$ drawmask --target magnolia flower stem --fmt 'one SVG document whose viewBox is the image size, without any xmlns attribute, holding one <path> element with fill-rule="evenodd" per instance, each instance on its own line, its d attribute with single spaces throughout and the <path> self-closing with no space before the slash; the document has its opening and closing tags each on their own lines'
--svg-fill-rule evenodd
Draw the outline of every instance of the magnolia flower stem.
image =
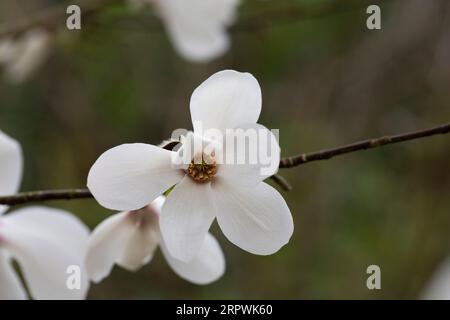
<svg viewBox="0 0 450 320">
<path fill-rule="evenodd" d="M 450 132 L 450 123 L 417 131 L 394 135 L 381 137 L 362 141 L 342 146 L 310 153 L 304 153 L 296 156 L 283 158 L 280 161 L 280 168 L 292 168 L 310 162 L 329 159 L 341 155 L 358 151 L 375 148 L 391 144 L 403 142 L 427 137 L 440 134 L 446 134 Z M 39 202 L 53 200 L 70 200 L 75 199 L 94 198 L 88 189 L 59 189 L 57 190 L 48 190 L 25 192 L 13 195 L 0 197 L 0 204 L 12 206 L 34 202 Z M 290 184 L 282 177 L 278 175 L 269 177 L 286 191 L 292 190 Z"/>
<path fill-rule="evenodd" d="M 380 147 L 385 145 L 408 141 L 440 134 L 446 134 L 450 132 L 450 122 L 439 126 L 417 131 L 406 133 L 370 139 L 342 146 L 310 153 L 305 153 L 290 157 L 281 158 L 279 168 L 292 168 L 309 162 L 329 159 L 337 156 L 362 150 L 365 150 Z"/>
</svg>

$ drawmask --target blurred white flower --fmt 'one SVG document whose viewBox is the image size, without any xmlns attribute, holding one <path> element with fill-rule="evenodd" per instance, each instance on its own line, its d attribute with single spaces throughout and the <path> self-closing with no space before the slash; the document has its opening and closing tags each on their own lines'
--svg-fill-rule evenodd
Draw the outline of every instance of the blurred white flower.
<svg viewBox="0 0 450 320">
<path fill-rule="evenodd" d="M 421 298 L 427 300 L 450 300 L 450 258 L 443 262 L 433 275 L 429 282 L 427 284 L 421 295 Z"/>
<path fill-rule="evenodd" d="M 87 228 L 74 216 L 64 211 L 50 208 L 37 206 L 20 209 L 2 216 L 8 207 L 2 206 L 0 210 L 0 299 L 27 299 L 26 292 L 11 263 L 13 259 L 18 262 L 27 284 L 31 295 L 35 299 L 81 299 L 85 297 L 89 284 L 84 266 L 84 259 L 89 233 Z M 20 183 L 22 172 L 22 154 L 20 146 L 17 142 L 0 131 L 0 195 L 16 193 Z M 67 285 L 68 276 L 67 268 L 72 265 L 80 267 L 81 273 L 80 289 L 69 289 Z"/>
<path fill-rule="evenodd" d="M 136 271 L 144 265 L 150 262 L 158 246 L 160 246 L 163 254 L 169 265 L 181 278 L 197 284 L 207 284 L 217 280 L 225 273 L 225 260 L 221 249 L 217 241 L 211 234 L 207 235 L 201 249 L 196 258 L 187 263 L 173 258 L 168 252 L 160 233 L 159 224 L 159 215 L 165 198 L 161 196 L 151 204 L 139 210 L 119 213 L 112 216 L 103 221 L 93 232 L 89 242 L 86 263 L 89 276 L 94 282 L 99 282 L 110 274 L 111 270 L 115 263 L 130 271 Z"/>
<path fill-rule="evenodd" d="M 44 62 L 48 56 L 50 46 L 51 38 L 50 34 L 46 31 L 40 28 L 36 28 L 28 31 L 17 39 L 6 39 L 0 40 L 0 64 L 4 69 L 5 77 L 10 81 L 14 83 L 20 83 L 29 78 Z"/>
<path fill-rule="evenodd" d="M 192 0 L 188 1 L 184 0 L 128 0 L 130 7 L 134 9 L 139 9 L 148 4 L 153 5 L 161 19 L 162 19 L 176 49 L 184 58 L 196 62 L 206 62 L 223 54 L 228 50 L 230 43 L 227 29 L 232 23 L 234 19 L 239 0 Z"/>
<path fill-rule="evenodd" d="M 106 208 L 125 211 L 136 210 L 145 206 L 176 184 L 163 206 L 160 221 L 162 236 L 170 254 L 179 260 L 186 261 L 192 260 L 200 250 L 211 224 L 215 218 L 227 238 L 234 244 L 247 251 L 255 254 L 266 255 L 274 253 L 288 242 L 293 232 L 293 223 L 290 211 L 284 199 L 275 189 L 262 181 L 277 171 L 278 165 L 261 175 L 262 164 L 221 164 L 214 162 L 215 156 L 222 153 L 226 153 L 228 158 L 241 157 L 242 155 L 219 144 L 207 154 L 195 154 L 191 162 L 184 163 L 184 167 L 174 167 L 172 159 L 178 159 L 179 155 L 190 148 L 192 141 L 199 140 L 202 144 L 209 139 L 202 136 L 198 124 L 207 129 L 217 129 L 223 132 L 227 129 L 252 128 L 271 137 L 271 151 L 270 155 L 272 162 L 279 163 L 280 151 L 278 144 L 271 132 L 256 123 L 261 112 L 261 91 L 257 80 L 250 74 L 227 70 L 213 75 L 197 88 L 192 95 L 190 105 L 191 115 L 194 125 L 194 134 L 190 133 L 181 148 L 175 153 L 153 145 L 138 143 L 121 145 L 111 149 L 102 154 L 92 167 L 88 177 L 88 186 L 98 202 Z M 265 146 L 258 146 L 260 152 Z"/>
</svg>

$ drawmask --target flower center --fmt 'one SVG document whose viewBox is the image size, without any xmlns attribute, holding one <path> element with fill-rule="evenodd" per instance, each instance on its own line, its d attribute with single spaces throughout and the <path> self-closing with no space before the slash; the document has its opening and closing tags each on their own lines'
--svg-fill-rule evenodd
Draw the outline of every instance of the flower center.
<svg viewBox="0 0 450 320">
<path fill-rule="evenodd" d="M 212 178 L 216 175 L 217 171 L 217 165 L 213 157 L 203 154 L 195 157 L 191 162 L 187 170 L 187 174 L 195 181 L 202 183 L 208 182 L 212 180 Z"/>
</svg>

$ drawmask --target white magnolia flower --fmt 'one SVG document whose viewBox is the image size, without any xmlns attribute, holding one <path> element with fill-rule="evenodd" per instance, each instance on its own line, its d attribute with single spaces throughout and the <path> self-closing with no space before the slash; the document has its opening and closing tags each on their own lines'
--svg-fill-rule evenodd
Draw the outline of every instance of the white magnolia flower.
<svg viewBox="0 0 450 320">
<path fill-rule="evenodd" d="M 219 279 L 225 272 L 225 260 L 221 249 L 217 241 L 211 234 L 207 235 L 202 247 L 196 258 L 187 263 L 173 258 L 168 252 L 159 230 L 159 215 L 165 198 L 161 196 L 151 204 L 140 210 L 118 213 L 104 220 L 93 232 L 89 242 L 86 263 L 90 278 L 95 282 L 99 282 L 109 274 L 115 263 L 130 271 L 136 271 L 144 265 L 150 262 L 158 246 L 160 246 L 163 254 L 169 265 L 178 275 L 184 279 L 197 284 L 207 284 Z"/>
<path fill-rule="evenodd" d="M 180 54 L 186 59 L 198 62 L 205 62 L 221 55 L 226 52 L 229 47 L 229 37 L 226 29 L 233 22 L 236 10 L 239 0 L 161 0 L 129 0 L 129 5 L 134 9 L 142 8 L 146 4 L 152 4 L 163 21 L 175 47 Z"/>
<path fill-rule="evenodd" d="M 102 154 L 92 167 L 88 177 L 88 186 L 96 199 L 103 206 L 111 209 L 127 211 L 136 210 L 145 206 L 171 187 L 175 185 L 162 208 L 160 223 L 163 238 L 170 254 L 179 260 L 188 261 L 194 258 L 202 246 L 210 226 L 215 218 L 227 238 L 234 244 L 251 253 L 265 255 L 274 253 L 288 242 L 293 232 L 293 223 L 290 211 L 281 195 L 274 188 L 261 181 L 277 171 L 280 155 L 280 150 L 278 144 L 270 131 L 256 123 L 261 110 L 261 91 L 257 80 L 250 74 L 227 70 L 213 75 L 197 88 L 192 95 L 190 104 L 191 116 L 194 123 L 194 134 L 189 134 L 195 139 L 185 139 L 186 143 L 196 139 L 206 141 L 199 131 L 199 122 L 206 129 L 218 129 L 224 132 L 228 128 L 255 128 L 271 138 L 276 150 L 271 151 L 271 160 L 278 165 L 261 175 L 262 164 L 241 164 L 197 163 L 194 159 L 183 168 L 174 167 L 172 162 L 182 150 L 186 150 L 191 146 L 185 145 L 177 152 L 167 150 L 153 145 L 138 143 L 121 145 L 111 149 Z M 196 158 L 214 158 L 214 152 L 229 154 L 234 158 L 233 150 L 222 150 L 219 144 L 209 155 L 195 154 Z M 260 153 L 267 150 L 260 146 Z"/>
<path fill-rule="evenodd" d="M 11 263 L 13 259 L 17 261 L 22 271 L 32 297 L 36 299 L 80 299 L 85 297 L 89 284 L 84 267 L 84 261 L 85 251 L 88 239 L 88 229 L 74 216 L 64 211 L 45 207 L 30 207 L 22 209 L 3 215 L 7 208 L 3 205 L 0 209 L 0 299 L 27 299 L 27 294 Z M 20 183 L 22 172 L 22 152 L 18 143 L 0 131 L 0 194 L 4 195 L 17 192 Z M 80 289 L 76 289 L 77 279 L 72 283 L 67 272 L 69 266 L 78 266 L 81 272 Z M 72 288 L 67 286 L 68 280 Z"/>
<path fill-rule="evenodd" d="M 421 295 L 421 298 L 427 300 L 450 300 L 450 258 L 448 258 L 435 272 L 430 280 L 427 284 Z"/>
<path fill-rule="evenodd" d="M 22 35 L 17 39 L 6 39 L 0 40 L 0 67 L 4 68 L 6 78 L 12 82 L 17 83 L 22 82 L 31 76 L 46 59 L 48 56 L 51 39 L 50 33 L 40 28 L 34 28 Z"/>
</svg>

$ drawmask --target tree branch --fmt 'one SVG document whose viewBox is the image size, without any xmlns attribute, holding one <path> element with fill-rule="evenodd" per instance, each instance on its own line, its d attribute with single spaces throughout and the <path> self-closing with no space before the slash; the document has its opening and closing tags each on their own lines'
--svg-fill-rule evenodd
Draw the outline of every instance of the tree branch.
<svg viewBox="0 0 450 320">
<path fill-rule="evenodd" d="M 300 154 L 296 156 L 283 158 L 280 161 L 280 168 L 292 168 L 310 162 L 329 159 L 337 156 L 358 151 L 370 149 L 392 144 L 418 139 L 440 134 L 448 134 L 450 131 L 450 123 L 418 131 L 376 138 L 362 141 L 330 149 L 326 149 L 315 152 Z M 10 206 L 35 202 L 39 202 L 53 200 L 65 200 L 94 198 L 88 189 L 60 189 L 58 190 L 49 190 L 25 192 L 13 195 L 0 197 L 0 204 Z M 291 188 L 288 182 L 282 176 L 275 175 L 270 178 L 288 192 Z"/>
<path fill-rule="evenodd" d="M 274 22 L 278 24 L 286 24 L 303 21 L 310 19 L 315 19 L 327 17 L 338 14 L 350 12 L 350 11 L 365 8 L 361 12 L 364 14 L 368 5 L 372 4 L 373 1 L 354 0 L 340 1 L 330 1 L 312 5 L 291 5 L 282 5 L 277 8 L 266 9 L 260 12 L 250 14 L 241 17 L 237 24 L 230 28 L 232 32 L 255 32 L 273 27 L 275 25 Z M 379 5 L 381 3 L 388 2 L 386 0 L 378 0 Z"/>
<path fill-rule="evenodd" d="M 408 141 L 440 134 L 446 134 L 450 132 L 450 123 L 423 130 L 401 134 L 381 137 L 362 141 L 342 146 L 329 149 L 326 149 L 310 153 L 305 153 L 290 157 L 283 158 L 281 159 L 279 168 L 292 168 L 309 162 L 329 159 L 337 156 L 362 150 L 365 150 L 380 147 L 385 145 Z"/>
<path fill-rule="evenodd" d="M 287 179 L 277 174 L 274 175 L 269 178 L 271 179 L 285 191 L 288 192 L 292 190 L 292 186 L 290 184 L 287 180 Z"/>
<path fill-rule="evenodd" d="M 45 190 L 25 192 L 20 193 L 13 195 L 0 197 L 0 204 L 10 206 L 24 204 L 28 203 L 55 200 L 67 200 L 80 199 L 93 198 L 93 196 L 88 189 L 59 189 L 55 190 Z"/>
</svg>

